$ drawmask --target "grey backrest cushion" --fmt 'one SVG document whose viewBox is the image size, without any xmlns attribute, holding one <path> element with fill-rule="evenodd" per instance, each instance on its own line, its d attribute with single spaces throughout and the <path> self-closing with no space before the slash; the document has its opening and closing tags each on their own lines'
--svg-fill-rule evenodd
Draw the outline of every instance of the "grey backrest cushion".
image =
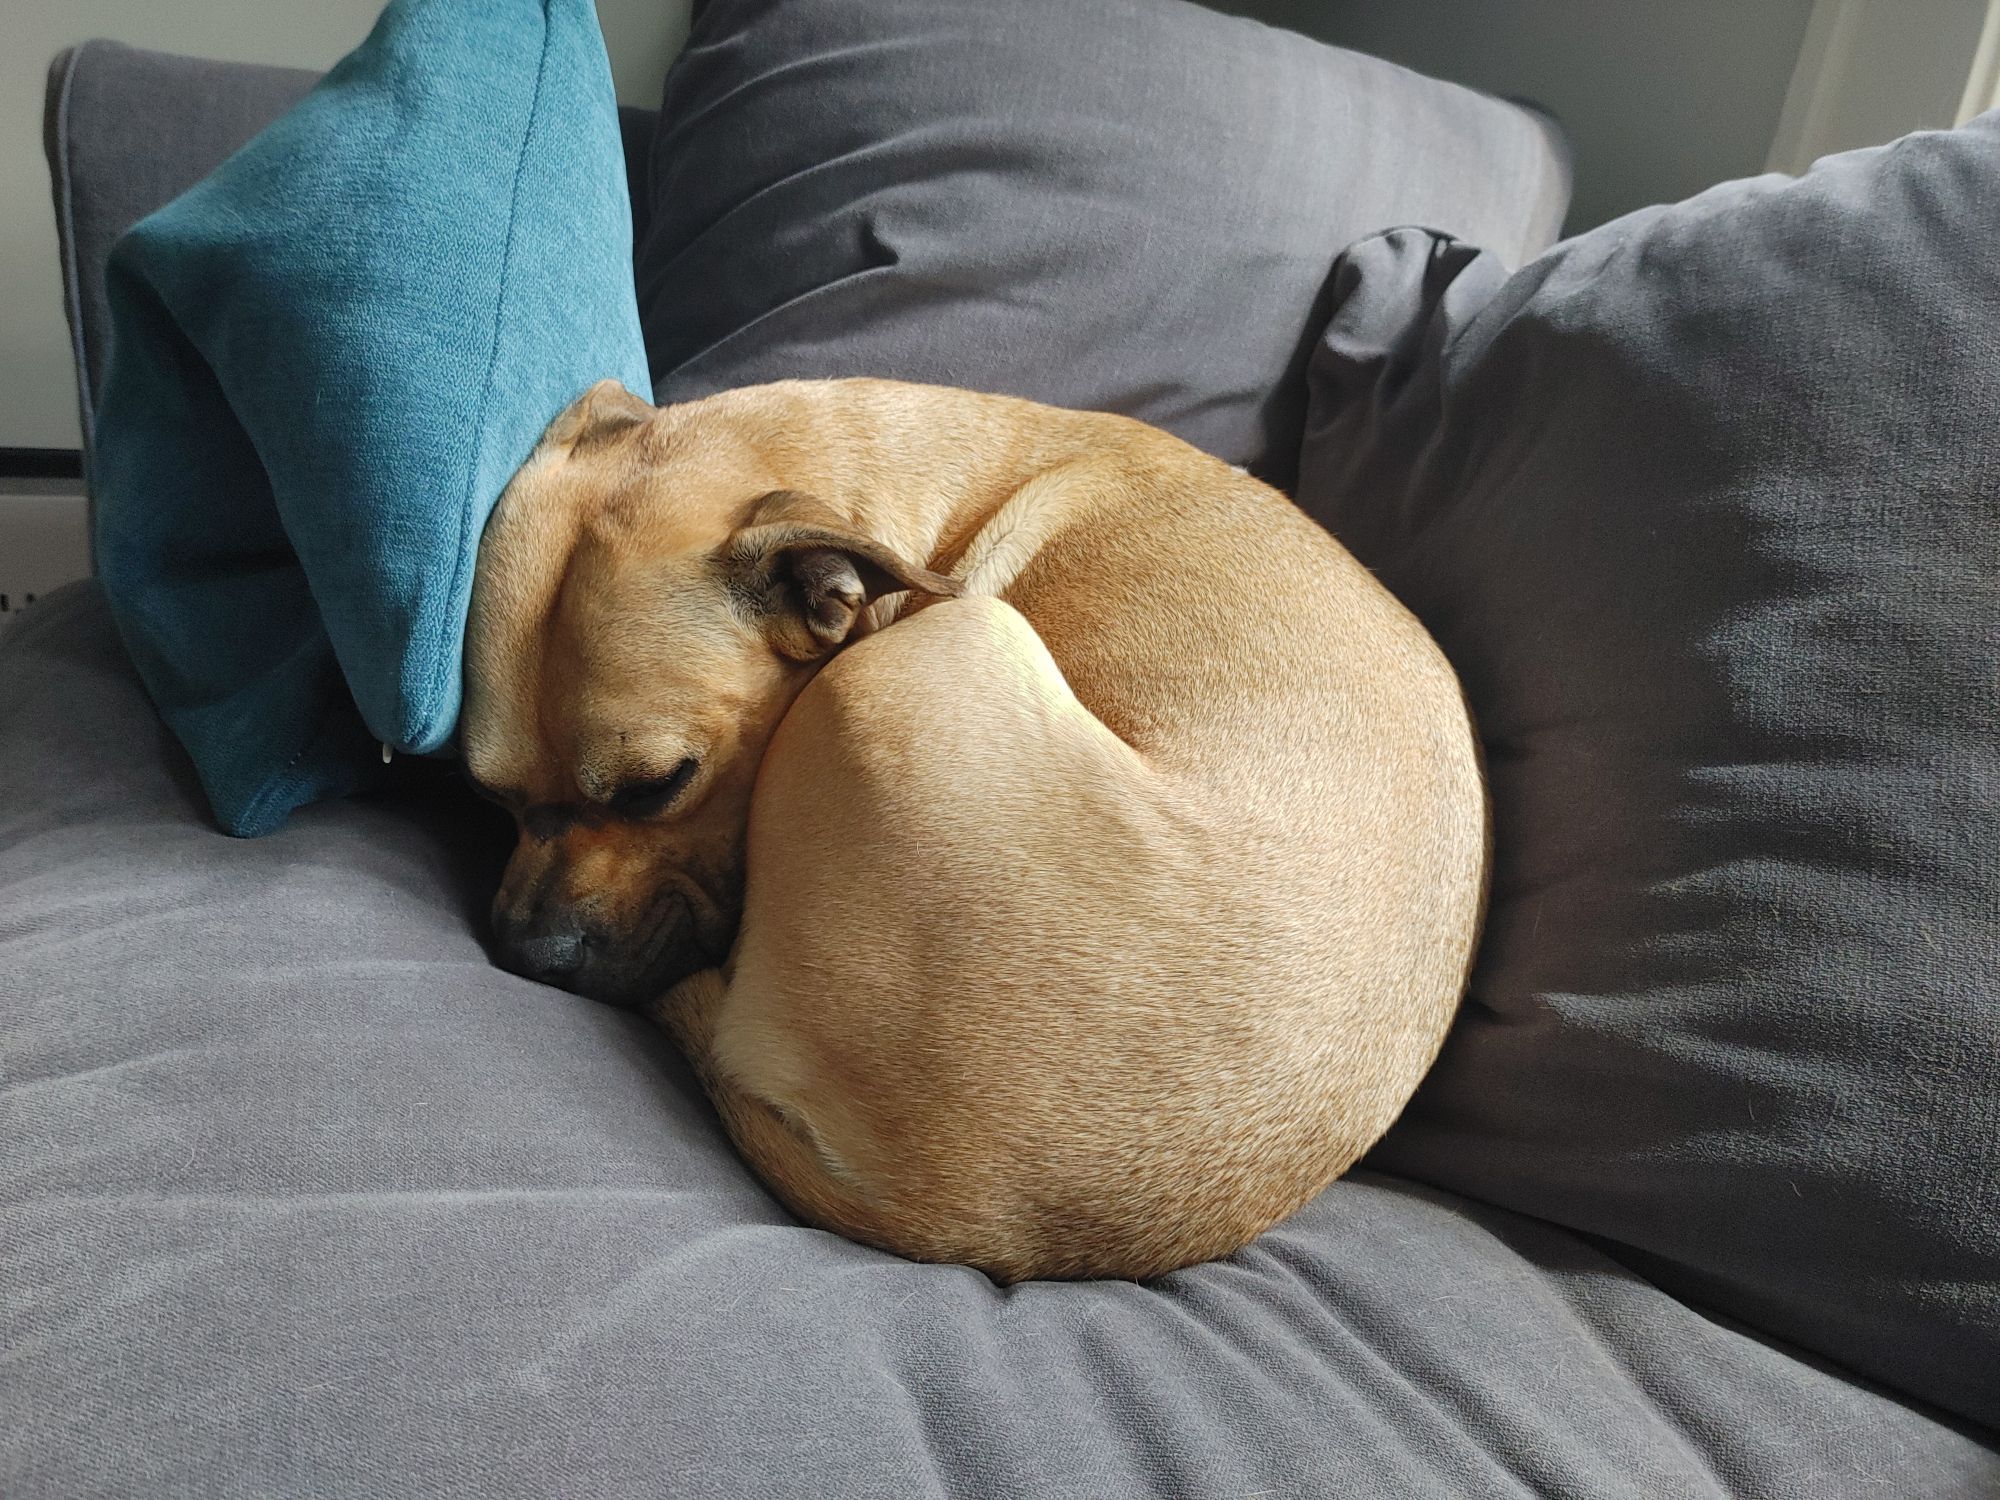
<svg viewBox="0 0 2000 1500">
<path fill-rule="evenodd" d="M 64 275 L 66 304 L 78 369 L 83 433 L 88 444 L 107 351 L 109 324 L 102 272 L 112 244 L 130 225 L 191 187 L 270 122 L 295 105 L 320 78 L 316 72 L 177 56 L 92 40 L 63 52 L 51 64 L 45 101 L 44 133 Z M 628 180 L 636 187 L 646 180 L 653 130 L 653 111 L 626 108 L 620 111 Z M 634 191 L 635 238 L 642 233 L 646 193 Z"/>
<path fill-rule="evenodd" d="M 1474 237 L 1519 260 L 1548 244 L 1568 202 L 1567 162 L 1552 126 L 1536 114 L 1378 61 L 1174 0 L 707 0 L 668 79 L 654 158 L 653 221 L 638 262 L 641 311 L 661 402 L 792 376 L 877 375 L 966 386 L 1136 415 L 1285 484 L 1295 463 L 1304 410 L 1304 367 L 1334 258 L 1353 239 L 1411 221 Z"/>
<path fill-rule="evenodd" d="M 1300 499 L 1420 614 L 1458 666 L 1487 740 L 1498 854 L 1488 934 L 1469 1002 L 1432 1077 L 1373 1162 L 1593 1233 L 1668 1287 L 1985 1424 L 2000 1423 L 2000 236 L 2000 113 L 1963 128 L 1825 161 L 1801 181 L 1761 178 L 1613 223 L 1562 246 L 1514 275 L 1465 245 L 1405 231 L 1353 248 L 1340 270 L 1337 309 L 1317 355 Z"/>
</svg>

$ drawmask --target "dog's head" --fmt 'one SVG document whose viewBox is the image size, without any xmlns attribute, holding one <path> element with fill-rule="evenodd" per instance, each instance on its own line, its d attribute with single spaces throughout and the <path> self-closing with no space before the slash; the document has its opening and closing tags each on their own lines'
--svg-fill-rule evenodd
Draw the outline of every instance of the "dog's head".
<svg viewBox="0 0 2000 1500">
<path fill-rule="evenodd" d="M 467 638 L 461 749 L 473 784 L 514 814 L 520 837 L 492 909 L 499 958 L 514 970 L 612 1003 L 639 1004 L 726 955 L 741 911 L 746 820 L 754 781 L 770 736 L 816 667 L 865 627 L 867 605 L 887 592 L 953 593 L 955 586 L 843 523 L 819 500 L 785 489 L 769 458 L 738 434 L 680 421 L 605 381 L 558 418 L 502 497 L 480 545 Z"/>
</svg>

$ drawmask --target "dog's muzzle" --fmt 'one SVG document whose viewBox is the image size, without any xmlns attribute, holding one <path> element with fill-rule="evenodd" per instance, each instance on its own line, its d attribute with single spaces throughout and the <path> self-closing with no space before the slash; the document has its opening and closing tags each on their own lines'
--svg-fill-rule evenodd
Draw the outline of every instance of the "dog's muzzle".
<svg viewBox="0 0 2000 1500">
<path fill-rule="evenodd" d="M 646 930 L 630 936 L 595 926 L 576 910 L 552 903 L 541 904 L 522 917 L 497 908 L 493 915 L 495 957 L 502 966 L 517 974 L 616 1006 L 631 1007 L 647 1005 L 684 978 L 713 962 L 701 949 L 691 915 L 683 901 L 671 898 Z"/>
</svg>

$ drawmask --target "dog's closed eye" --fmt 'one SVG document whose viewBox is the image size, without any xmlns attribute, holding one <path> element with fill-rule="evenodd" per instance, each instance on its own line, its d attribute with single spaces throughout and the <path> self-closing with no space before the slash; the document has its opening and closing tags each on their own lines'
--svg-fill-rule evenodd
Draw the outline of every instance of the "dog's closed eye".
<svg viewBox="0 0 2000 1500">
<path fill-rule="evenodd" d="M 654 816 L 667 810 L 683 791 L 699 769 L 699 762 L 692 757 L 682 759 L 666 776 L 642 778 L 625 783 L 608 800 L 609 810 L 622 817 L 638 819 Z"/>
</svg>

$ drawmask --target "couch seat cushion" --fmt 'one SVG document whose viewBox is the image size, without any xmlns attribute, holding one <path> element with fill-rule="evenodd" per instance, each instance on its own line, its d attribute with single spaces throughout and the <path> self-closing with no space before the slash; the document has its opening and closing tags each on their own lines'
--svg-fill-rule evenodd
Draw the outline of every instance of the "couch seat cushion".
<svg viewBox="0 0 2000 1500">
<path fill-rule="evenodd" d="M 189 768 L 147 703 L 92 587 L 48 598 L 0 638 L 0 1404 L 0 1493 L 17 1500 L 82 1494 L 440 1496 L 1070 1497 L 1280 1495 L 1646 1497 L 1986 1497 L 2000 1487 L 2000 1457 L 1916 1408 L 1675 1301 L 1572 1233 L 1373 1173 L 1354 1175 L 1237 1256 L 1151 1284 L 1030 1284 L 1005 1292 L 963 1268 L 913 1265 L 792 1222 L 733 1156 L 695 1085 L 658 1036 L 634 1018 L 497 971 L 479 944 L 479 921 L 506 835 L 452 780 L 413 773 L 394 794 L 315 806 L 268 839 L 237 842 L 213 831 Z"/>
</svg>

